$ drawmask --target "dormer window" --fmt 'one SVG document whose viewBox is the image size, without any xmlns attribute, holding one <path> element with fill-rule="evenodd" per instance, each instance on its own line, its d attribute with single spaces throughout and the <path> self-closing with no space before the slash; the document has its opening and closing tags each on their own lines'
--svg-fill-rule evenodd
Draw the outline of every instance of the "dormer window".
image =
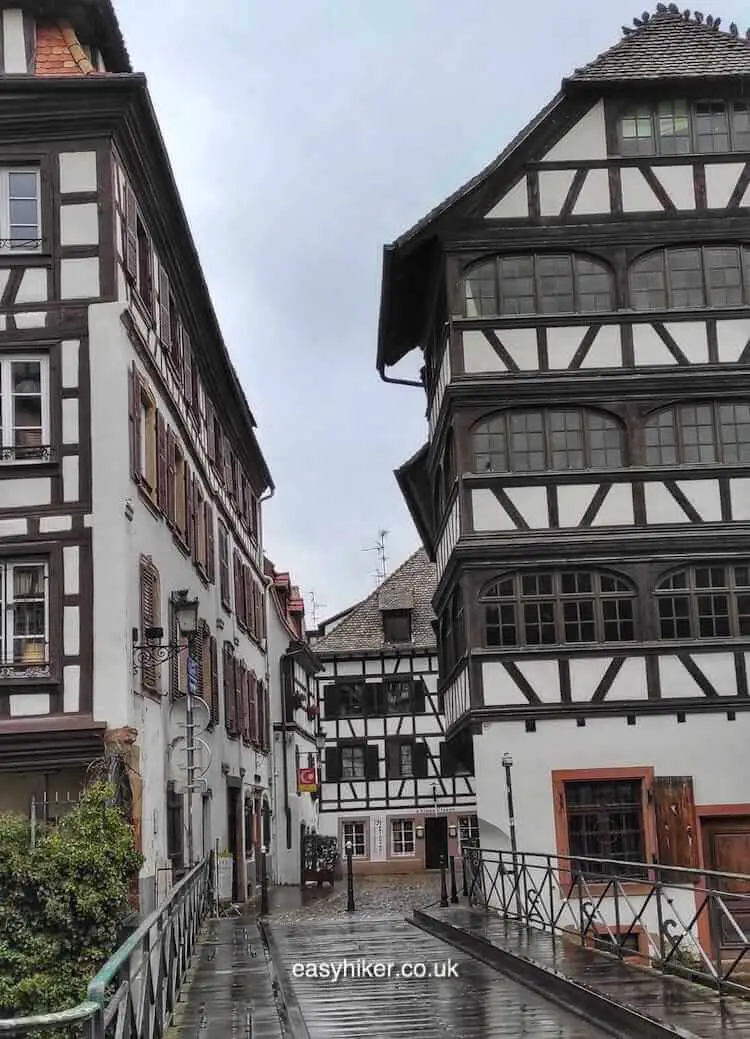
<svg viewBox="0 0 750 1039">
<path fill-rule="evenodd" d="M 673 155 L 742 152 L 750 150 L 750 103 L 743 101 L 729 103 L 722 101 L 701 101 L 690 104 L 684 100 L 664 100 L 654 104 L 639 104 L 626 108 L 621 115 L 618 126 L 619 154 L 624 155 Z"/>
<path fill-rule="evenodd" d="M 391 643 L 406 643 L 412 641 L 412 619 L 410 610 L 401 609 L 401 610 L 382 610 L 384 641 Z"/>
</svg>

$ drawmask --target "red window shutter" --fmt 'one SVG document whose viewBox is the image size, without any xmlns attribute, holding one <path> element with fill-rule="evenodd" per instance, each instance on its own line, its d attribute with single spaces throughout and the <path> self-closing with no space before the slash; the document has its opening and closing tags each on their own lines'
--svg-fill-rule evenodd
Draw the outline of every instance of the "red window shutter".
<svg viewBox="0 0 750 1039">
<path fill-rule="evenodd" d="M 166 500 L 166 514 L 169 524 L 175 524 L 176 512 L 175 484 L 176 482 L 176 441 L 171 429 L 167 429 L 167 454 L 166 467 L 167 471 Z"/>
<path fill-rule="evenodd" d="M 167 438 L 166 425 L 162 415 L 157 411 L 156 421 L 157 431 L 157 503 L 162 512 L 166 513 L 168 508 L 168 495 L 169 481 L 167 451 Z"/>
<path fill-rule="evenodd" d="M 218 679 L 218 657 L 216 637 L 210 635 L 209 642 L 210 674 L 210 699 L 209 703 L 212 723 L 218 726 L 220 719 Z"/>
<path fill-rule="evenodd" d="M 133 279 L 137 279 L 138 250 L 137 235 L 137 207 L 135 195 L 129 185 L 126 190 L 125 223 L 125 264 L 127 272 Z"/>
<path fill-rule="evenodd" d="M 205 511 L 204 521 L 206 533 L 207 555 L 207 576 L 210 583 L 215 583 L 215 544 L 214 521 L 214 515 L 212 507 L 206 502 L 204 507 Z"/>
<path fill-rule="evenodd" d="M 167 348 L 172 348 L 171 323 L 170 294 L 170 288 L 169 279 L 163 266 L 159 266 L 159 333 L 161 341 Z"/>
<path fill-rule="evenodd" d="M 131 476 L 138 484 L 140 482 L 141 436 L 141 382 L 134 362 L 131 367 L 129 383 L 130 449 Z"/>
</svg>

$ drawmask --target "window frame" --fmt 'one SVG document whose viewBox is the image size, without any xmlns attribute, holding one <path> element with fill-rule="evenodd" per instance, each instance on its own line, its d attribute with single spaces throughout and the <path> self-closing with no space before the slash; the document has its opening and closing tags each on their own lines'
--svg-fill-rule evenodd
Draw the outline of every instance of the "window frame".
<svg viewBox="0 0 750 1039">
<path fill-rule="evenodd" d="M 51 676 L 52 641 L 51 636 L 50 584 L 51 562 L 50 557 L 32 554 L 18 555 L 0 555 L 0 680 L 7 681 L 47 678 Z M 15 645 L 17 640 L 25 637 L 16 634 L 15 609 L 23 600 L 17 602 L 13 586 L 15 571 L 33 567 L 42 567 L 44 628 L 43 655 L 41 659 L 15 662 Z M 36 636 L 24 636 L 32 640 Z M 31 601 L 38 603 L 38 597 Z"/>
<path fill-rule="evenodd" d="M 716 242 L 695 244 L 689 242 L 647 251 L 635 258 L 628 267 L 628 288 L 630 309 L 634 312 L 643 314 L 664 311 L 675 311 L 736 310 L 750 305 L 750 245 L 736 242 Z M 710 284 L 710 271 L 731 269 L 724 267 L 710 267 L 706 261 L 707 252 L 721 250 L 737 250 L 739 257 L 739 268 L 741 279 L 742 302 L 733 303 L 715 303 L 710 300 L 711 293 L 727 286 L 719 286 L 714 289 Z M 702 303 L 674 303 L 675 294 L 686 289 L 675 288 L 672 279 L 675 269 L 670 267 L 669 258 L 678 254 L 697 251 L 699 255 L 702 297 Z M 644 262 L 659 257 L 661 261 L 659 273 L 663 283 L 663 302 L 642 306 L 637 304 L 637 297 L 651 290 L 635 290 L 633 282 L 635 276 L 639 273 L 638 269 Z M 676 268 L 677 273 L 689 268 Z"/>
<path fill-rule="evenodd" d="M 550 251 L 535 253 L 509 253 L 483 257 L 466 266 L 458 278 L 458 316 L 470 320 L 535 317 L 553 318 L 558 315 L 615 313 L 617 309 L 617 288 L 613 270 L 609 264 L 600 257 L 581 252 Z M 540 272 L 540 261 L 551 261 L 568 259 L 572 302 L 572 309 L 547 308 L 543 301 L 560 299 L 560 295 L 544 294 L 543 283 L 545 278 L 560 279 L 561 275 Z M 606 276 L 608 288 L 608 303 L 606 307 L 585 308 L 581 304 L 581 297 L 602 295 L 601 293 L 582 290 L 581 279 L 593 273 Z M 492 281 L 492 295 L 475 297 L 469 290 L 472 273 L 491 268 L 493 275 L 485 274 L 481 280 L 487 285 Z M 531 275 L 503 275 L 503 262 L 518 261 L 531 260 Z M 512 297 L 508 291 L 503 292 L 503 285 L 512 279 L 530 282 L 531 293 Z M 506 309 L 504 300 L 532 299 L 531 309 Z M 577 261 L 597 266 L 599 270 L 595 272 L 578 270 Z M 487 309 L 481 304 L 484 299 L 494 300 L 492 309 Z"/>
<path fill-rule="evenodd" d="M 43 245 L 42 222 L 43 218 L 42 201 L 42 186 L 41 167 L 30 164 L 23 164 L 18 166 L 10 165 L 0 165 L 0 253 L 4 255 L 18 255 L 40 253 Z M 38 237 L 19 240 L 17 241 L 35 243 L 24 248 L 14 247 L 10 244 L 11 223 L 10 218 L 10 174 L 27 174 L 34 175 L 36 179 L 37 198 L 36 199 Z"/>
<path fill-rule="evenodd" d="M 622 106 L 616 116 L 616 156 L 626 158 L 662 156 L 680 158 L 689 155 L 712 155 L 750 152 L 750 129 L 743 131 L 737 128 L 737 112 L 743 104 L 750 120 L 750 103 L 742 99 L 703 98 L 693 99 L 686 98 L 666 98 L 656 102 L 650 101 L 632 102 Z M 658 131 L 658 105 L 669 103 L 673 105 L 678 102 L 684 103 L 688 127 L 688 148 L 684 151 L 665 150 L 661 145 L 661 141 L 670 137 L 660 135 Z M 703 149 L 698 146 L 701 139 L 717 135 L 699 133 L 699 106 L 722 105 L 726 119 L 727 148 L 717 148 Z M 640 137 L 625 138 L 622 132 L 623 121 L 635 116 L 636 120 L 649 121 L 651 132 L 648 138 Z M 622 147 L 625 140 L 647 140 L 651 140 L 651 148 L 647 150 L 641 149 L 629 150 Z M 738 146 L 737 139 L 743 133 L 749 138 L 746 147 Z"/>
<path fill-rule="evenodd" d="M 722 420 L 721 413 L 723 408 L 750 407 L 750 400 L 725 399 L 697 400 L 684 400 L 655 410 L 645 416 L 642 426 L 643 436 L 643 460 L 645 465 L 656 467 L 665 466 L 708 465 L 743 465 L 750 461 L 750 439 L 743 443 L 738 432 L 736 441 L 730 441 L 723 431 L 733 429 L 737 430 L 746 425 L 750 428 L 750 420 L 746 423 L 741 422 L 727 423 Z M 691 427 L 680 416 L 689 408 L 711 408 L 711 418 L 713 458 L 693 460 L 685 458 L 686 451 L 691 447 L 707 445 L 686 444 L 685 433 L 688 428 L 706 428 L 699 425 Z M 647 443 L 649 430 L 656 430 L 670 428 L 673 441 L 672 445 L 659 443 L 651 444 Z M 739 449 L 746 443 L 748 450 L 748 458 L 727 459 L 726 454 L 731 442 Z M 663 448 L 672 447 L 675 455 L 675 461 L 654 460 L 648 456 L 651 451 L 663 454 Z M 661 416 L 669 416 L 671 420 L 669 427 L 657 424 Z"/>
<path fill-rule="evenodd" d="M 525 409 L 511 408 L 493 412 L 475 421 L 470 428 L 471 470 L 474 475 L 490 475 L 498 473 L 525 473 L 603 471 L 626 468 L 628 464 L 628 444 L 627 431 L 620 418 L 605 410 L 580 406 L 570 407 Z M 596 452 L 610 452 L 610 447 L 593 447 L 592 440 L 597 433 L 605 435 L 614 429 L 619 437 L 620 461 L 599 467 L 590 461 Z M 485 457 L 490 460 L 501 453 L 500 449 L 492 450 L 490 445 L 492 437 L 501 442 L 505 468 L 481 468 L 478 459 Z M 580 424 L 578 430 L 554 429 L 554 416 L 577 415 Z M 540 454 L 544 455 L 542 467 L 534 468 L 521 468 L 516 462 L 520 454 Z M 541 430 L 513 430 L 513 418 L 541 418 Z M 582 466 L 555 465 L 555 457 L 564 451 L 566 455 L 576 451 L 583 456 Z M 514 437 L 525 437 L 528 446 L 530 437 L 541 437 L 541 451 L 532 451 L 526 446 L 523 451 L 514 447 Z M 580 436 L 580 447 L 555 447 L 555 438 L 572 432 Z M 502 428 L 492 432 L 487 428 L 492 422 L 502 422 Z M 479 437 L 487 440 L 487 450 L 477 450 Z M 591 428 L 594 418 L 602 420 L 602 429 Z"/>
<path fill-rule="evenodd" d="M 339 782 L 358 781 L 367 779 L 367 755 L 366 748 L 367 744 L 364 742 L 353 742 L 343 743 L 339 746 L 340 776 Z M 351 757 L 350 766 L 352 770 L 351 774 L 347 774 L 345 770 L 345 752 Z M 358 768 L 358 755 L 354 752 L 358 752 L 361 757 L 361 772 L 354 770 Z"/>
<path fill-rule="evenodd" d="M 459 848 L 461 852 L 466 847 L 478 847 L 480 839 L 479 822 L 477 813 L 463 815 L 458 817 L 458 832 Z M 475 837 L 471 836 L 473 832 L 477 833 Z M 476 840 L 476 844 L 472 843 Z"/>
<path fill-rule="evenodd" d="M 629 579 L 617 572 L 595 569 L 572 568 L 564 570 L 507 571 L 484 583 L 477 598 L 482 614 L 483 647 L 496 652 L 515 651 L 522 649 L 542 650 L 554 647 L 571 647 L 582 648 L 605 645 L 630 645 L 638 641 L 640 624 L 638 589 Z M 566 638 L 566 626 L 573 623 L 593 626 L 594 638 L 575 640 Z M 590 590 L 563 592 L 563 578 L 571 576 L 575 579 L 582 574 L 590 578 Z M 614 640 L 605 637 L 607 623 L 631 624 L 632 637 Z M 540 628 L 553 626 L 554 641 L 529 641 L 527 633 L 534 622 Z M 604 603 L 626 601 L 631 604 L 630 618 L 621 618 L 619 606 L 615 611 L 615 619 L 607 618 Z M 524 579 L 545 580 L 551 580 L 551 591 L 532 594 L 523 590 Z M 592 618 L 582 620 L 578 611 L 565 610 L 567 604 L 593 603 Z M 602 578 L 618 581 L 628 586 L 628 590 L 602 591 Z M 513 595 L 490 595 L 493 587 L 512 581 Z M 515 630 L 515 641 L 502 642 L 504 626 Z M 498 642 L 490 641 L 489 629 L 499 629 Z M 496 611 L 496 620 L 489 620 L 489 610 Z M 569 615 L 573 612 L 579 615 L 577 622 Z M 502 607 L 511 608 L 512 615 L 506 612 Z M 552 611 L 540 609 L 552 605 Z M 534 611 L 538 621 L 531 621 Z M 527 611 L 526 606 L 537 609 Z"/>
<path fill-rule="evenodd" d="M 50 409 L 50 360 L 48 354 L 30 353 L 13 353 L 0 355 L 0 461 L 4 464 L 36 464 L 49 460 L 52 451 Z M 14 364 L 38 363 L 40 367 L 41 425 L 41 440 L 38 457 L 15 458 L 18 447 L 14 442 L 14 400 L 12 374 Z M 32 448 L 20 448 L 25 451 Z"/>
<path fill-rule="evenodd" d="M 411 643 L 413 640 L 413 618 L 411 609 L 381 609 L 382 618 L 383 638 L 385 643 L 398 645 Z M 389 623 L 405 623 L 408 625 L 408 636 L 405 638 L 392 638 L 393 631 L 389 632 Z"/>
<path fill-rule="evenodd" d="M 369 858 L 368 833 L 369 828 L 367 824 L 364 820 L 350 820 L 341 822 L 341 847 L 345 850 L 347 841 L 351 840 L 352 844 L 352 858 L 358 858 L 365 859 Z M 358 848 L 358 839 L 359 831 L 355 828 L 360 828 L 361 832 L 361 852 Z"/>
<path fill-rule="evenodd" d="M 415 857 L 416 853 L 416 844 L 415 823 L 412 818 L 392 818 L 390 821 L 390 832 L 391 854 L 392 858 L 406 858 Z M 401 828 L 401 835 L 397 838 L 396 834 L 397 828 Z M 405 836 L 409 827 L 409 839 Z M 401 850 L 397 850 L 397 845 L 401 845 Z M 411 847 L 407 847 L 410 842 Z"/>
<path fill-rule="evenodd" d="M 654 586 L 653 592 L 656 625 L 659 640 L 666 643 L 686 641 L 715 642 L 746 638 L 750 631 L 750 561 L 734 561 L 715 563 L 696 563 L 674 569 L 660 575 Z M 700 599 L 725 599 L 726 614 L 714 612 L 704 615 L 711 617 L 714 623 L 718 617 L 726 616 L 728 634 L 701 635 L 701 624 Z M 686 600 L 687 614 L 679 614 L 673 605 L 670 621 L 675 625 L 679 619 L 688 620 L 689 634 L 664 635 L 666 618 L 662 614 L 662 603 L 677 600 Z M 703 586 L 697 583 L 697 571 L 704 570 L 724 570 L 726 581 L 720 585 L 711 584 Z M 681 575 L 687 576 L 684 587 L 664 588 L 663 584 Z M 737 582 L 735 570 L 748 569 L 747 586 Z M 739 600 L 742 596 L 748 600 L 748 613 L 741 613 Z M 742 631 L 742 616 L 746 617 L 747 634 Z"/>
</svg>

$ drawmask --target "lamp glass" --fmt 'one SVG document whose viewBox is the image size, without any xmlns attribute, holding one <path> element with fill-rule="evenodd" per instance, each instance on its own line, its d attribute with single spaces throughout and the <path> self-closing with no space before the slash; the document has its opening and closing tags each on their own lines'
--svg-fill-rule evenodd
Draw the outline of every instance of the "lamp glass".
<svg viewBox="0 0 750 1039">
<path fill-rule="evenodd" d="M 513 761 L 511 754 L 506 752 L 503 756 L 502 761 L 502 765 L 506 768 L 512 767 Z"/>
<path fill-rule="evenodd" d="M 197 598 L 192 600 L 184 599 L 175 602 L 174 611 L 175 619 L 178 630 L 182 636 L 187 636 L 193 635 L 197 632 L 198 624 L 198 613 L 199 603 Z"/>
<path fill-rule="evenodd" d="M 316 736 L 316 746 L 318 751 L 324 751 L 326 744 L 326 734 L 322 729 L 318 729 Z"/>
</svg>

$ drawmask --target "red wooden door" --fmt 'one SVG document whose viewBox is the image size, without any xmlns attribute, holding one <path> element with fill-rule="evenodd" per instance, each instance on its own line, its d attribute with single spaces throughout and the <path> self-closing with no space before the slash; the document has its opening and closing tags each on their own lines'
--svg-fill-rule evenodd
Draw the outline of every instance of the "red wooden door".
<svg viewBox="0 0 750 1039">
<path fill-rule="evenodd" d="M 707 868 L 725 873 L 742 874 L 744 879 L 717 878 L 712 885 L 718 893 L 719 897 L 714 915 L 714 928 L 720 937 L 722 948 L 740 947 L 743 943 L 738 930 L 744 934 L 746 940 L 750 940 L 750 816 L 739 816 L 712 820 L 704 825 L 704 836 Z"/>
</svg>

